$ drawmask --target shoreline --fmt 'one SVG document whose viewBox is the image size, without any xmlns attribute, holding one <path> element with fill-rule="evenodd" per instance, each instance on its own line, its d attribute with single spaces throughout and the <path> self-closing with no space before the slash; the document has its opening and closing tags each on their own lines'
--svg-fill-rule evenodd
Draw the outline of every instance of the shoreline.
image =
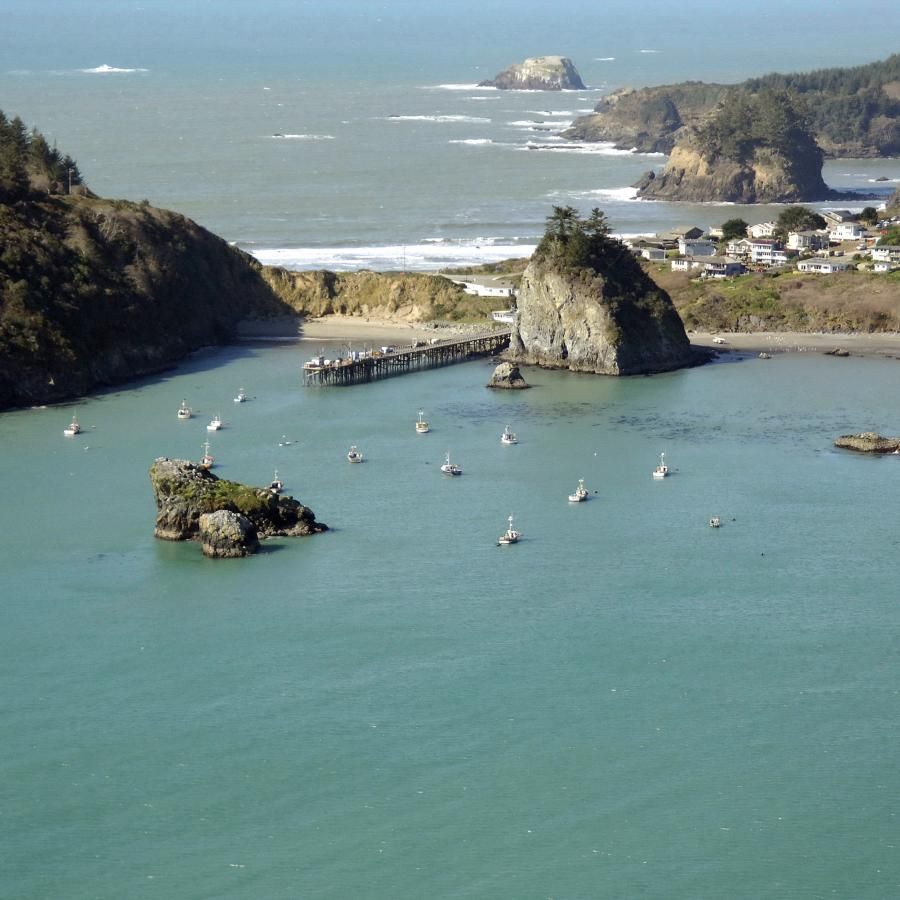
<svg viewBox="0 0 900 900">
<path fill-rule="evenodd" d="M 238 341 L 289 341 L 312 340 L 327 343 L 349 342 L 377 344 L 383 342 L 404 343 L 430 339 L 436 336 L 462 334 L 490 327 L 465 323 L 426 322 L 406 322 L 387 319 L 330 314 L 322 317 L 285 316 L 278 319 L 245 321 L 239 326 Z M 854 356 L 873 358 L 900 358 L 900 333 L 824 333 L 784 332 L 693 332 L 687 333 L 691 344 L 697 347 L 714 350 L 722 354 L 733 352 L 782 354 L 803 352 L 823 354 L 835 350 Z"/>
</svg>

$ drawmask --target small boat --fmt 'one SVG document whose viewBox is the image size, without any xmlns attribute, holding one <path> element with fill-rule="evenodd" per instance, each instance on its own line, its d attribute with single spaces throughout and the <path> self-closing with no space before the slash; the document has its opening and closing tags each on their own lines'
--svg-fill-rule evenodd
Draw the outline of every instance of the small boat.
<svg viewBox="0 0 900 900">
<path fill-rule="evenodd" d="M 669 475 L 669 468 L 665 461 L 665 454 L 664 452 L 660 454 L 660 461 L 653 471 L 651 476 L 655 479 L 663 479 Z"/>
<path fill-rule="evenodd" d="M 81 433 L 82 429 L 77 420 L 77 417 L 73 414 L 72 420 L 68 427 L 65 428 L 63 432 L 65 436 L 74 436 Z"/>
<path fill-rule="evenodd" d="M 712 528 L 719 528 L 721 524 L 720 517 L 718 516 L 714 516 L 709 519 L 709 526 Z"/>
<path fill-rule="evenodd" d="M 501 435 L 501 443 L 509 445 L 518 443 L 517 435 L 511 430 L 508 424 Z"/>
<path fill-rule="evenodd" d="M 451 464 L 449 450 L 446 455 L 446 459 L 445 463 L 441 465 L 440 469 L 442 473 L 455 476 L 462 474 L 462 468 L 456 464 L 452 463 Z"/>
<path fill-rule="evenodd" d="M 222 422 L 218 413 L 206 426 L 207 431 L 219 431 L 222 427 Z"/>
<path fill-rule="evenodd" d="M 758 358 L 766 360 L 767 359 L 771 359 L 771 355 L 764 351 L 759 353 Z"/>
<path fill-rule="evenodd" d="M 584 479 L 579 479 L 577 488 L 573 493 L 568 496 L 569 502 L 581 502 L 586 501 L 589 497 L 589 492 L 584 486 Z"/>
<path fill-rule="evenodd" d="M 349 450 L 347 454 L 347 458 L 350 463 L 360 463 L 363 461 L 363 457 L 361 453 L 356 446 L 357 445 L 352 445 Z"/>
<path fill-rule="evenodd" d="M 212 468 L 214 464 L 214 458 L 210 452 L 210 444 L 207 440 L 203 445 L 204 454 L 201 459 L 200 463 L 200 467 L 207 470 Z"/>
<path fill-rule="evenodd" d="M 177 416 L 179 420 L 184 420 L 192 418 L 192 412 L 191 408 L 187 406 L 186 400 L 183 400 L 181 405 L 177 412 Z"/>
<path fill-rule="evenodd" d="M 243 388 L 240 388 L 237 394 L 233 399 L 235 403 L 243 403 L 248 399 L 246 394 Z"/>
<path fill-rule="evenodd" d="M 270 492 L 277 495 L 281 493 L 283 489 L 283 483 L 280 479 L 276 468 L 273 479 L 270 483 L 269 488 Z"/>
<path fill-rule="evenodd" d="M 517 543 L 521 536 L 521 532 L 514 530 L 513 525 L 513 517 L 511 514 L 508 518 L 508 529 L 497 539 L 497 544 L 501 546 Z"/>
<path fill-rule="evenodd" d="M 430 429 L 429 423 L 423 419 L 423 410 L 418 410 L 418 418 L 415 424 L 415 429 L 416 433 L 421 434 L 428 433 Z"/>
</svg>

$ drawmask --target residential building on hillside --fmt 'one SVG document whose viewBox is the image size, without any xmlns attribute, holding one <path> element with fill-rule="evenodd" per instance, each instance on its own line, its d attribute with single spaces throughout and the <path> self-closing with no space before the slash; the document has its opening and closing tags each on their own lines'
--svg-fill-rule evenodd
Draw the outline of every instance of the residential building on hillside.
<svg viewBox="0 0 900 900">
<path fill-rule="evenodd" d="M 744 273 L 747 270 L 740 260 L 725 257 L 712 261 L 707 261 L 704 270 L 701 274 L 701 277 L 708 278 L 720 278 L 733 277 Z"/>
<path fill-rule="evenodd" d="M 751 238 L 770 238 L 774 236 L 777 226 L 775 222 L 765 222 L 748 226 L 747 231 L 747 236 Z"/>
<path fill-rule="evenodd" d="M 858 222 L 846 222 L 829 226 L 829 233 L 832 242 L 839 242 L 847 240 L 858 240 L 866 235 L 866 228 Z"/>
<path fill-rule="evenodd" d="M 829 234 L 825 231 L 802 231 L 800 232 L 789 232 L 786 246 L 789 249 L 800 251 L 816 251 L 822 249 L 827 249 L 829 245 Z"/>
<path fill-rule="evenodd" d="M 714 256 L 717 250 L 717 246 L 715 242 L 709 240 L 681 238 L 678 242 L 678 252 L 683 256 Z"/>
<path fill-rule="evenodd" d="M 849 263 L 845 261 L 832 258 L 826 258 L 816 257 L 805 260 L 802 260 L 797 263 L 797 271 L 804 272 L 822 274 L 831 274 L 846 271 L 849 267 Z"/>
</svg>

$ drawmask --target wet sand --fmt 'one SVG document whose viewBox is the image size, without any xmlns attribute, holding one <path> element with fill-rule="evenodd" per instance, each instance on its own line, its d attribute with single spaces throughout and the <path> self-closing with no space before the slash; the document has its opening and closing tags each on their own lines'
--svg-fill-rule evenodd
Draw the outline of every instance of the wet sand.
<svg viewBox="0 0 900 900">
<path fill-rule="evenodd" d="M 787 332 L 731 333 L 722 332 L 714 334 L 692 332 L 688 335 L 692 344 L 706 348 L 712 348 L 720 352 L 766 352 L 772 354 L 792 352 L 824 353 L 835 350 L 844 351 L 849 355 L 877 358 L 892 357 L 900 358 L 900 333 L 863 334 L 859 333 L 840 333 L 836 334 Z M 715 338 L 721 339 L 725 343 L 715 343 Z"/>
</svg>

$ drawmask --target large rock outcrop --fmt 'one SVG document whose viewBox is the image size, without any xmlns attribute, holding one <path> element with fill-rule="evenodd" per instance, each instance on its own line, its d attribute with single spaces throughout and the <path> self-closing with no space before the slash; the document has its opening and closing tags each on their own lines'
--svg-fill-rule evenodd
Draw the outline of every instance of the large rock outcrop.
<svg viewBox="0 0 900 900">
<path fill-rule="evenodd" d="M 690 129 L 673 149 L 663 173 L 647 173 L 637 185 L 641 198 L 699 202 L 709 201 L 743 203 L 805 202 L 839 198 L 837 194 L 829 190 L 822 177 L 823 154 L 811 134 L 802 112 L 797 109 L 791 95 L 783 91 L 768 91 L 757 95 L 748 93 L 733 96 L 700 126 Z"/>
<path fill-rule="evenodd" d="M 492 79 L 480 82 L 479 86 L 496 88 L 506 90 L 542 90 L 549 91 L 572 90 L 585 90 L 585 85 L 571 60 L 563 56 L 543 56 L 527 59 L 504 70 Z"/>
<path fill-rule="evenodd" d="M 227 510 L 218 510 L 212 513 L 206 513 L 200 516 L 199 521 L 198 535 L 204 555 L 213 558 L 237 558 L 251 555 L 259 549 L 258 533 L 252 523 L 243 515 Z"/>
<path fill-rule="evenodd" d="M 530 387 L 525 380 L 517 366 L 509 362 L 502 362 L 495 369 L 490 380 L 486 386 L 490 388 L 510 390 L 526 389 Z"/>
<path fill-rule="evenodd" d="M 682 323 L 668 295 L 650 279 L 626 249 L 622 248 L 607 267 L 596 270 L 585 268 L 570 269 L 549 258 L 542 259 L 537 253 L 523 276 L 517 299 L 518 315 L 511 339 L 509 357 L 516 362 L 575 371 L 614 375 L 646 374 L 695 365 L 702 360 L 691 347 Z"/>
<path fill-rule="evenodd" d="M 885 437 L 873 432 L 866 432 L 852 435 L 843 435 L 834 440 L 834 445 L 839 448 L 849 449 L 864 453 L 885 454 L 900 453 L 900 438 Z"/>
<path fill-rule="evenodd" d="M 313 511 L 293 498 L 276 495 L 267 489 L 251 487 L 219 478 L 209 471 L 189 461 L 159 457 L 150 467 L 150 478 L 157 509 L 155 536 L 165 540 L 201 540 L 210 550 L 209 555 L 246 555 L 238 552 L 228 552 L 228 548 L 242 547 L 253 553 L 256 538 L 275 536 L 304 536 L 327 530 L 327 526 L 316 521 Z M 202 518 L 218 511 L 227 511 L 235 516 Z"/>
</svg>

